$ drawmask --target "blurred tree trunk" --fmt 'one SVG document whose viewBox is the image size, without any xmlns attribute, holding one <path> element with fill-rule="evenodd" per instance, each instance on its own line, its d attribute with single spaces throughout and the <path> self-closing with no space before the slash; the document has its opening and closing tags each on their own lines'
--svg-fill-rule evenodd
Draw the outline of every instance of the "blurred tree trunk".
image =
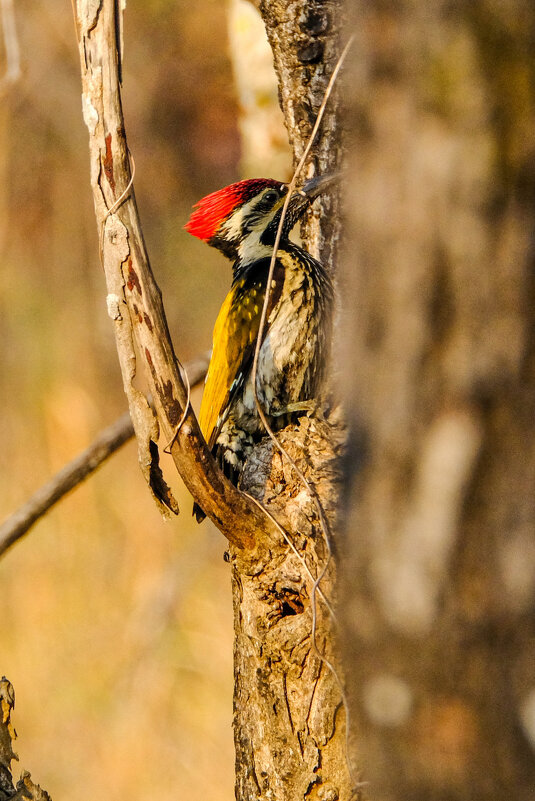
<svg viewBox="0 0 535 801">
<path fill-rule="evenodd" d="M 535 327 L 533 234 L 535 229 L 535 7 L 531 0 L 461 0 L 455 4 L 434 0 L 402 0 L 398 3 L 351 1 L 356 40 L 351 78 L 347 82 L 354 142 L 347 192 L 349 238 L 343 280 L 347 302 L 342 362 L 352 365 L 345 376 L 351 435 L 346 461 L 347 497 L 344 610 L 349 682 L 363 778 L 370 781 L 369 797 L 383 801 L 535 799 Z"/>
<path fill-rule="evenodd" d="M 9 125 L 11 113 L 11 97 L 7 95 L 0 98 L 0 252 L 3 256 L 6 246 L 6 235 L 8 228 L 8 222 L 9 218 L 8 209 L 8 170 L 10 151 Z"/>
</svg>

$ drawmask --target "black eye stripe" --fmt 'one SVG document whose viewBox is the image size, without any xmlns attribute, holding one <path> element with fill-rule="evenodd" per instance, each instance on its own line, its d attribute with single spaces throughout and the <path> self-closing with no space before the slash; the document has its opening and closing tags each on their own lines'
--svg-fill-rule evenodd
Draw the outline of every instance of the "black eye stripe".
<svg viewBox="0 0 535 801">
<path fill-rule="evenodd" d="M 276 190 L 270 190 L 263 195 L 262 196 L 251 211 L 247 220 L 249 231 L 253 225 L 260 221 L 264 215 L 271 211 L 280 198 L 279 192 Z"/>
</svg>

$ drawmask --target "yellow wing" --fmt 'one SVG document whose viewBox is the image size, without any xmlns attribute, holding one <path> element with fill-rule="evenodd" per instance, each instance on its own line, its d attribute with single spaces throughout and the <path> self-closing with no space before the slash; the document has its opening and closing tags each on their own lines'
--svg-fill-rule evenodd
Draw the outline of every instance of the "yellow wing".
<svg viewBox="0 0 535 801">
<path fill-rule="evenodd" d="M 199 420 L 202 432 L 211 449 L 214 445 L 222 425 L 228 413 L 233 397 L 242 385 L 253 362 L 255 344 L 258 333 L 265 291 L 260 281 L 253 286 L 249 285 L 244 293 L 245 279 L 233 286 L 220 309 L 215 325 L 213 336 L 213 349 L 201 405 Z"/>
</svg>

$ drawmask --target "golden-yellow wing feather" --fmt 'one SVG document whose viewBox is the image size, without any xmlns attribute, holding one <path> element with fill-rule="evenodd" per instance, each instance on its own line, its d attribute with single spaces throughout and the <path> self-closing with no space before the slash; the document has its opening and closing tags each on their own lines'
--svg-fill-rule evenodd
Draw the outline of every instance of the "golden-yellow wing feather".
<svg viewBox="0 0 535 801">
<path fill-rule="evenodd" d="M 240 387 L 252 365 L 256 340 L 258 334 L 264 296 L 264 289 L 260 282 L 245 293 L 244 288 L 245 281 L 241 281 L 232 288 L 222 305 L 215 324 L 213 336 L 213 349 L 200 410 L 199 421 L 202 432 L 211 449 L 214 445 L 235 393 Z"/>
</svg>

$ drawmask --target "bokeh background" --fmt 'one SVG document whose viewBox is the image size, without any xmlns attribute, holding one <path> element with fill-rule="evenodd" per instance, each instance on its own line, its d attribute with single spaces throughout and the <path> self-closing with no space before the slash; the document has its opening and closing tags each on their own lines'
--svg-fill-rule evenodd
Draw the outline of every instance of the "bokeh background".
<svg viewBox="0 0 535 801">
<path fill-rule="evenodd" d="M 199 527 L 191 520 L 191 501 L 167 462 L 163 467 L 181 505 L 181 517 L 164 524 L 146 489 L 132 442 L 57 507 L 0 561 L 0 670 L 16 687 L 15 721 L 21 764 L 55 799 L 178 799 L 219 801 L 233 797 L 231 594 L 222 538 L 208 522 Z M 89 181 L 87 133 L 82 121 L 77 43 L 69 0 L 15 0 L 14 9 L 21 56 L 21 78 L 0 93 L 0 233 L 1 449 L 0 516 L 4 518 L 126 408 L 110 322 L 107 316 Z M 136 192 L 151 260 L 162 291 L 176 350 L 184 362 L 210 346 L 212 324 L 231 280 L 228 263 L 182 231 L 193 201 L 241 176 L 266 175 L 286 179 L 290 161 L 279 110 L 269 51 L 256 10 L 244 0 L 129 0 L 125 16 L 124 102 L 128 140 L 136 162 Z"/>
</svg>

